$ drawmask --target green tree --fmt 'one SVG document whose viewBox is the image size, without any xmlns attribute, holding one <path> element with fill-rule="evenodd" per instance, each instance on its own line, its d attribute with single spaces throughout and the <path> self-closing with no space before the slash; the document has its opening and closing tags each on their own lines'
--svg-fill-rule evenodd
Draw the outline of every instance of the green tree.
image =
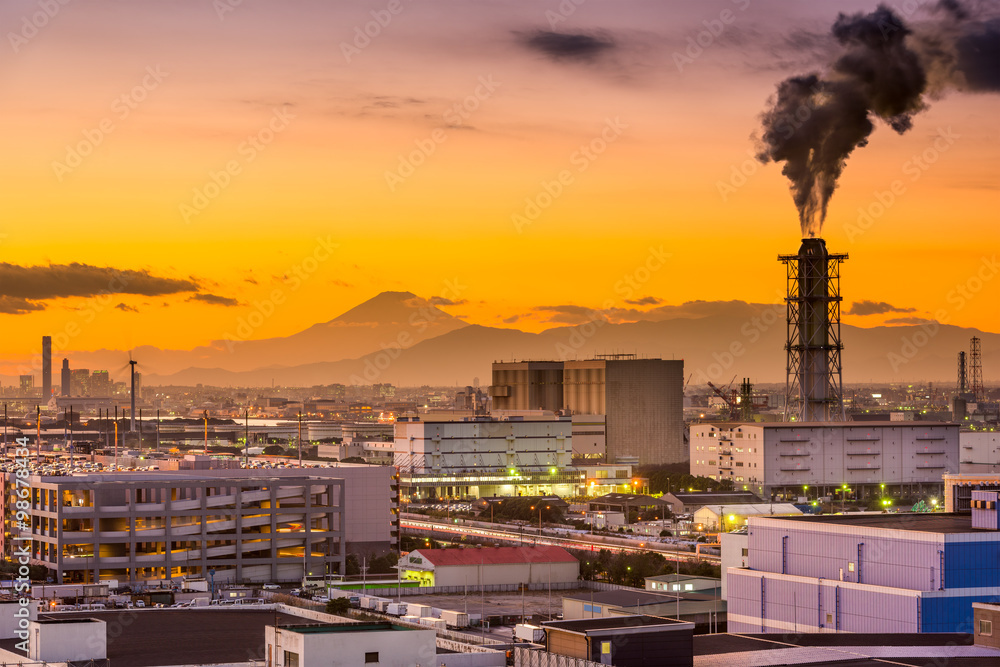
<svg viewBox="0 0 1000 667">
<path fill-rule="evenodd" d="M 350 602 L 348 598 L 344 597 L 339 597 L 330 600 L 327 602 L 325 610 L 327 614 L 342 615 L 346 615 L 346 614 L 350 608 Z"/>
<path fill-rule="evenodd" d="M 275 444 L 273 445 L 269 445 L 262 450 L 262 454 L 267 455 L 283 455 L 285 452 L 284 448 L 280 445 Z"/>
</svg>

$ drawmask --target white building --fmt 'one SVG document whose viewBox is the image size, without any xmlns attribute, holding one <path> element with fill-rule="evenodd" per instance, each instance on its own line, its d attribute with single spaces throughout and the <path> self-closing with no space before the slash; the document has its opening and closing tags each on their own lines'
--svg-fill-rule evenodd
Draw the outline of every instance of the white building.
<svg viewBox="0 0 1000 667">
<path fill-rule="evenodd" d="M 268 662 L 275 667 L 355 667 L 363 665 L 377 665 L 383 667 L 412 667 L 416 665 L 438 665 L 435 630 L 420 630 L 385 622 L 375 623 L 352 623 L 277 627 L 270 625 L 265 628 L 266 655 L 270 657 Z"/>
<path fill-rule="evenodd" d="M 443 586 L 458 587 L 469 587 L 523 584 L 555 584 L 575 582 L 579 579 L 580 567 L 579 561 L 563 548 L 552 546 L 534 546 L 528 547 L 471 548 L 457 549 L 422 549 L 412 551 L 402 563 L 404 580 L 420 581 L 422 586 L 437 587 Z"/>
<path fill-rule="evenodd" d="M 405 472 L 446 474 L 528 472 L 558 471 L 569 467 L 572 459 L 572 421 L 568 418 L 545 420 L 527 420 L 515 419 L 501 420 L 478 418 L 460 421 L 421 421 L 415 418 L 401 418 L 395 424 L 395 465 Z"/>
<path fill-rule="evenodd" d="M 727 585 L 727 573 L 730 568 L 738 568 L 747 569 L 749 560 L 749 536 L 747 528 L 737 531 L 720 533 L 719 538 L 721 550 L 721 598 L 726 601 L 728 592 Z"/>
<path fill-rule="evenodd" d="M 759 503 L 757 504 L 709 505 L 696 510 L 693 515 L 694 523 L 701 526 L 706 530 L 734 530 L 746 524 L 747 518 L 751 516 L 800 516 L 803 512 L 790 503 Z"/>
<path fill-rule="evenodd" d="M 963 431 L 959 433 L 960 456 L 960 473 L 1000 473 L 1000 432 L 992 431 Z"/>
<path fill-rule="evenodd" d="M 736 489 L 746 489 L 768 498 L 773 492 L 788 497 L 837 496 L 845 483 L 852 498 L 880 492 L 883 487 L 889 492 L 901 491 L 907 493 L 942 487 L 941 474 L 958 471 L 959 462 L 959 425 L 934 422 L 845 422 L 811 423 L 783 422 L 779 423 L 705 423 L 692 425 L 690 429 L 691 474 L 732 481 Z"/>
</svg>

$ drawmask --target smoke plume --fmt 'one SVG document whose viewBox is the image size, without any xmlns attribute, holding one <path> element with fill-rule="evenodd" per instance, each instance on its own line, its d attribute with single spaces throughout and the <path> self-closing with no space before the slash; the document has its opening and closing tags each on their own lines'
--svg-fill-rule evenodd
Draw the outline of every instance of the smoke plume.
<svg viewBox="0 0 1000 667">
<path fill-rule="evenodd" d="M 781 82 L 761 117 L 762 131 L 757 140 L 757 158 L 762 162 L 784 162 L 782 173 L 789 179 L 792 196 L 798 210 L 803 237 L 819 236 L 829 203 L 853 149 L 866 146 L 877 122 L 882 122 L 901 135 L 913 126 L 913 116 L 928 107 L 929 100 L 953 90 L 973 92 L 997 92 L 1000 88 L 996 62 L 1000 45 L 1000 20 L 952 0 L 942 0 L 928 11 L 929 19 L 908 24 L 894 11 L 883 4 L 869 14 L 838 15 L 831 32 L 842 49 L 827 71 L 791 77 Z"/>
</svg>

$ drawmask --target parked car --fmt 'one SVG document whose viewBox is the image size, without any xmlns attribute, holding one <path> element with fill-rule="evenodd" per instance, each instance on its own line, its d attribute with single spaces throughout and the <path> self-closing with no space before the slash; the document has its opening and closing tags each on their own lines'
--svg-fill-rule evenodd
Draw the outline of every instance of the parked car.
<svg viewBox="0 0 1000 667">
<path fill-rule="evenodd" d="M 262 589 L 267 590 L 277 590 L 281 588 L 278 584 L 270 583 L 267 583 L 263 584 Z"/>
</svg>

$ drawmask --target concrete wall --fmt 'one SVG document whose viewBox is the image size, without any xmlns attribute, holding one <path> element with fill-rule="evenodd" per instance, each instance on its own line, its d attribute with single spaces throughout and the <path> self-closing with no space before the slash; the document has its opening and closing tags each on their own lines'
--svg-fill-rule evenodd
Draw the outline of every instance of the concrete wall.
<svg viewBox="0 0 1000 667">
<path fill-rule="evenodd" d="M 732 569 L 728 572 L 727 611 L 727 630 L 732 633 L 839 632 L 870 633 L 920 633 L 921 592 L 805 577 Z"/>
<path fill-rule="evenodd" d="M 434 586 L 450 586 L 459 587 L 467 585 L 471 588 L 479 584 L 481 575 L 485 585 L 522 584 L 544 584 L 550 581 L 554 584 L 573 582 L 579 580 L 579 561 L 563 563 L 523 563 L 499 565 L 459 565 L 434 568 Z"/>
<path fill-rule="evenodd" d="M 728 584 L 727 579 L 727 572 L 729 568 L 747 568 L 749 560 L 749 535 L 745 533 L 720 533 L 721 555 L 721 596 L 723 600 L 727 599 Z"/>
<path fill-rule="evenodd" d="M 298 667 L 355 667 L 365 664 L 365 653 L 377 652 L 379 667 L 411 667 L 416 664 L 436 665 L 437 656 L 434 630 L 333 632 L 300 633 L 289 629 L 269 626 L 264 630 L 268 653 L 274 657 L 273 667 L 288 667 L 285 657 L 286 651 L 298 654 Z"/>
<path fill-rule="evenodd" d="M 993 431 L 964 431 L 959 433 L 960 457 L 960 473 L 1000 473 L 1000 433 Z"/>
<path fill-rule="evenodd" d="M 683 445 L 683 360 L 638 359 L 634 360 L 606 360 L 606 400 L 608 461 L 614 462 L 618 457 L 638 457 L 640 464 L 656 464 L 675 463 L 689 459 L 689 453 Z M 577 362 L 566 361 L 567 372 Z"/>
<path fill-rule="evenodd" d="M 29 626 L 29 659 L 34 661 L 53 662 L 75 661 L 107 658 L 107 625 L 105 621 L 94 619 L 61 619 L 53 622 L 32 621 Z"/>
</svg>

